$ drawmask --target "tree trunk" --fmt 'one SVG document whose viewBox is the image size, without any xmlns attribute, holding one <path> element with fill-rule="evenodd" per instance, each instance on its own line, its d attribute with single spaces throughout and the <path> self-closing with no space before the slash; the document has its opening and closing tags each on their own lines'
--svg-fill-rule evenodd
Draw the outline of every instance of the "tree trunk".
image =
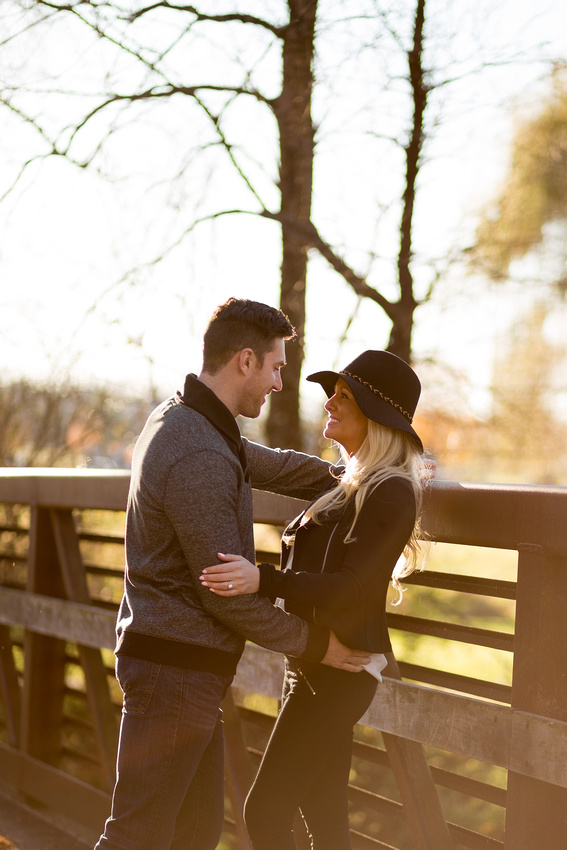
<svg viewBox="0 0 567 850">
<path fill-rule="evenodd" d="M 283 38 L 283 78 L 281 95 L 272 103 L 278 124 L 280 139 L 280 174 L 282 241 L 281 287 L 280 306 L 297 330 L 298 340 L 287 347 L 287 366 L 284 372 L 284 386 L 281 392 L 272 396 L 267 426 L 267 440 L 270 445 L 301 449 L 302 445 L 299 398 L 301 370 L 304 358 L 305 306 L 308 243 L 306 235 L 311 212 L 314 145 L 314 134 L 311 111 L 312 67 L 317 0 L 289 0 L 290 21 Z"/>
<path fill-rule="evenodd" d="M 406 159 L 406 183 L 402 201 L 403 205 L 400 226 L 400 248 L 398 256 L 398 278 L 400 290 L 400 298 L 393 312 L 393 323 L 387 349 L 409 363 L 411 359 L 413 320 L 414 311 L 417 305 L 414 294 L 414 283 L 411 269 L 412 251 L 412 229 L 417 180 L 424 137 L 424 119 L 428 90 L 424 81 L 423 60 L 423 36 L 426 0 L 417 0 L 415 11 L 413 44 L 412 49 L 408 54 L 408 67 L 414 107 L 411 134 L 405 149 Z"/>
</svg>

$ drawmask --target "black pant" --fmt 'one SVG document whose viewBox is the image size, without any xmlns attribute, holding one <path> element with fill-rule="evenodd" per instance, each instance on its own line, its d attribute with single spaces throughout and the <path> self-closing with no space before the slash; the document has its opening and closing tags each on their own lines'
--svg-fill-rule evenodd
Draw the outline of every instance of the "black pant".
<svg viewBox="0 0 567 850">
<path fill-rule="evenodd" d="M 286 666 L 282 707 L 256 778 L 246 802 L 245 819 L 254 850 L 292 850 L 296 847 L 292 830 L 294 817 L 299 807 L 308 827 L 314 850 L 350 850 L 347 786 L 351 762 L 353 727 L 369 706 L 375 694 L 377 681 L 367 672 L 350 673 L 325 666 L 301 662 L 300 669 L 292 662 Z"/>
</svg>

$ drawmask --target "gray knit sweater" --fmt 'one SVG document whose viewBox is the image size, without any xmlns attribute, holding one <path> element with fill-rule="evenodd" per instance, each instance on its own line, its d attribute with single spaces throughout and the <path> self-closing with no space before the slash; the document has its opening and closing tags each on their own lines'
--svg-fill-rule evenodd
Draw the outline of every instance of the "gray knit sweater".
<svg viewBox="0 0 567 850">
<path fill-rule="evenodd" d="M 202 413 L 183 404 L 179 398 L 169 398 L 151 414 L 135 447 L 127 515 L 125 588 L 117 623 L 117 653 L 231 675 L 234 671 L 246 639 L 287 654 L 321 660 L 327 649 L 329 629 L 309 625 L 255 594 L 220 598 L 200 584 L 199 576 L 203 568 L 218 562 L 217 552 L 241 554 L 254 563 L 252 487 L 310 499 L 329 483 L 329 465 L 315 457 L 291 451 L 273 450 L 244 439 L 251 480 L 247 481 L 240 461 L 221 434 Z"/>
</svg>

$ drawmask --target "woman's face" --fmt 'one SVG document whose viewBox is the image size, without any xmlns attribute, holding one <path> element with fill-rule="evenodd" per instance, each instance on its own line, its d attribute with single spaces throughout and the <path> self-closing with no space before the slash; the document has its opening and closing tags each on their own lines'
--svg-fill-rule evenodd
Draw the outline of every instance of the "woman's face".
<svg viewBox="0 0 567 850">
<path fill-rule="evenodd" d="M 341 444 L 350 455 L 356 454 L 367 434 L 368 426 L 368 419 L 361 411 L 348 384 L 340 377 L 336 382 L 334 395 L 324 405 L 328 418 L 323 431 L 324 436 Z"/>
</svg>

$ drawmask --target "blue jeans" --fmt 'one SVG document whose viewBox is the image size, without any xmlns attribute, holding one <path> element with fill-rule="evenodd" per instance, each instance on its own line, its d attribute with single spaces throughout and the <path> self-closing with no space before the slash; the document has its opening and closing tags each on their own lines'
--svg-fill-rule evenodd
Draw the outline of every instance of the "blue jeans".
<svg viewBox="0 0 567 850">
<path fill-rule="evenodd" d="M 232 678 L 210 673 L 169 666 L 125 656 L 117 658 L 116 671 L 124 696 L 117 762 L 117 773 L 110 817 L 94 850 L 214 850 L 219 842 L 224 820 L 224 779 L 222 715 L 220 704 Z"/>
</svg>

